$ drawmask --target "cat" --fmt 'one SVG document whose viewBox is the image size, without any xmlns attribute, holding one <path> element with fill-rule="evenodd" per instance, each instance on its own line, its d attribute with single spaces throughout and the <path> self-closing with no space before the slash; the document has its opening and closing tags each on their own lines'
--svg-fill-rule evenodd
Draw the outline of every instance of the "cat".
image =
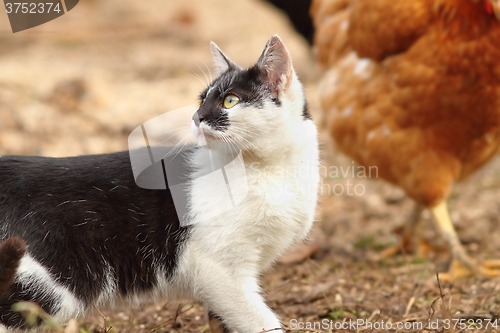
<svg viewBox="0 0 500 333">
<path fill-rule="evenodd" d="M 256 64 L 246 70 L 237 66 L 212 42 L 211 49 L 217 77 L 201 94 L 199 108 L 193 116 L 192 131 L 198 144 L 186 157 L 190 165 L 188 192 L 189 223 L 183 223 L 177 215 L 170 190 L 143 190 L 134 181 L 128 152 L 62 158 L 6 156 L 0 158 L 0 332 L 28 328 L 22 315 L 12 310 L 12 304 L 21 301 L 32 301 L 61 322 L 83 315 L 94 306 L 105 306 L 120 301 L 137 304 L 145 297 L 176 299 L 191 299 L 205 306 L 209 314 L 212 329 L 226 332 L 255 333 L 267 330 L 284 331 L 279 318 L 266 304 L 259 285 L 260 274 L 274 263 L 289 247 L 305 238 L 313 224 L 319 179 L 319 154 L 316 128 L 309 112 L 302 86 L 293 68 L 290 55 L 280 38 L 276 35 L 269 40 Z M 245 195 L 232 209 L 220 210 L 228 205 L 227 197 L 213 178 L 203 177 L 211 167 L 206 157 L 207 148 L 211 155 L 226 154 L 223 142 L 239 147 L 245 169 L 245 181 L 230 183 L 237 192 L 238 186 L 245 187 Z"/>
</svg>

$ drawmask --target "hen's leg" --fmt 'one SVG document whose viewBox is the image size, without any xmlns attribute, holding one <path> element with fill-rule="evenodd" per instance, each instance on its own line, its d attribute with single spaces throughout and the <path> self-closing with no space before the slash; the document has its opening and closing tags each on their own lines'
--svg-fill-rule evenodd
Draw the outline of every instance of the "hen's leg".
<svg viewBox="0 0 500 333">
<path fill-rule="evenodd" d="M 424 258 L 427 251 L 429 251 L 429 247 L 424 240 L 418 237 L 418 225 L 421 219 L 421 215 L 423 211 L 423 207 L 417 204 L 416 203 L 414 209 L 410 217 L 408 223 L 403 225 L 403 230 L 400 241 L 397 245 L 390 247 L 386 249 L 381 253 L 382 257 L 388 257 L 393 256 L 399 253 L 407 254 L 416 252 L 420 257 Z"/>
<path fill-rule="evenodd" d="M 450 279 L 472 275 L 491 276 L 496 276 L 500 275 L 500 270 L 494 268 L 500 268 L 500 261 L 486 261 L 482 263 L 478 263 L 469 257 L 462 245 L 460 241 L 449 216 L 447 206 L 445 201 L 444 201 L 434 207 L 430 208 L 430 209 L 441 232 L 450 250 L 452 260 L 449 271 L 441 276 L 444 279 Z"/>
</svg>

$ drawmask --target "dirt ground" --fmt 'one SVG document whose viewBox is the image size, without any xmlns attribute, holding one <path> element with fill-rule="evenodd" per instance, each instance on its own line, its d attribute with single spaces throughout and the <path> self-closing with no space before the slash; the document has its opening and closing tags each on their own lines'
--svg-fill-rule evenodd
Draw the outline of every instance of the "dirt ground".
<svg viewBox="0 0 500 333">
<path fill-rule="evenodd" d="M 11 33 L 6 14 L 0 12 L 0 155 L 15 154 L 57 156 L 102 153 L 127 149 L 127 135 L 138 125 L 165 112 L 197 102 L 197 96 L 209 79 L 210 58 L 209 41 L 214 40 L 237 64 L 249 65 L 258 58 L 267 39 L 276 32 L 283 38 L 292 55 L 296 69 L 304 84 L 314 118 L 319 125 L 321 117 L 316 94 L 319 75 L 311 49 L 302 37 L 296 34 L 283 14 L 266 3 L 256 0 L 201 0 L 139 1 L 83 0 L 71 12 L 47 24 L 16 34 Z M 413 255 L 401 255 L 388 259 L 380 259 L 381 250 L 397 243 L 398 237 L 394 230 L 409 219 L 414 204 L 402 191 L 382 181 L 348 175 L 335 177 L 324 172 L 321 201 L 315 225 L 305 250 L 317 245 L 319 249 L 309 258 L 300 260 L 305 247 L 294 248 L 299 258 L 288 255 L 263 277 L 263 288 L 271 306 L 291 331 L 318 332 L 493 332 L 499 329 L 485 327 L 490 319 L 492 324 L 500 315 L 500 278 L 470 278 L 437 284 L 436 270 L 445 270 L 448 256 L 445 252 L 424 260 Z M 455 186 L 450 202 L 453 221 L 469 253 L 476 259 L 500 258 L 499 215 L 500 177 L 496 171 L 500 165 L 497 158 L 465 182 Z M 98 313 L 80 320 L 81 332 L 208 332 L 203 307 L 188 301 L 166 302 L 131 308 L 101 309 L 103 316 Z M 351 170 L 355 167 L 350 159 L 337 152 L 322 132 L 322 157 L 326 170 Z M 421 230 L 426 240 L 436 246 L 443 245 L 429 215 L 425 213 Z M 462 330 L 459 325 L 470 319 L 483 323 L 483 327 L 469 324 Z M 368 325 L 354 327 L 351 323 L 364 319 Z M 450 322 L 457 329 L 446 329 L 446 320 Z M 397 323 L 406 323 L 405 329 L 396 329 Z M 423 323 L 422 327 L 409 328 L 412 323 Z"/>
</svg>

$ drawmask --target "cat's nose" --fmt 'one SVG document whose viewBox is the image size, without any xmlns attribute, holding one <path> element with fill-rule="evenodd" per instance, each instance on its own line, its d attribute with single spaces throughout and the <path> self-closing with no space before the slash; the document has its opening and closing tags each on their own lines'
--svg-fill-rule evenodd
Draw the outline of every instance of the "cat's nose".
<svg viewBox="0 0 500 333">
<path fill-rule="evenodd" d="M 198 112 L 195 112 L 193 115 L 192 119 L 197 127 L 199 127 L 199 125 L 204 119 L 203 115 L 202 117 Z"/>
</svg>

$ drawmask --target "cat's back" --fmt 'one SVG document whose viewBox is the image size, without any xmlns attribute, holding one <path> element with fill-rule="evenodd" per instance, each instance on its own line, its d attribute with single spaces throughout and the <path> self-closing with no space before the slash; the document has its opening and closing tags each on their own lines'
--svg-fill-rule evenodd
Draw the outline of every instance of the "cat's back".
<svg viewBox="0 0 500 333">
<path fill-rule="evenodd" d="M 18 224 L 29 219 L 29 215 L 34 212 L 51 220 L 64 220 L 64 216 L 81 219 L 89 214 L 84 211 L 96 211 L 96 207 L 102 207 L 113 208 L 113 203 L 118 204 L 130 196 L 132 191 L 141 190 L 135 186 L 127 151 L 119 153 L 58 158 L 34 156 L 0 156 L 0 224 L 10 221 L 19 220 Z"/>
<path fill-rule="evenodd" d="M 38 182 L 37 186 L 43 186 L 44 183 L 53 183 L 84 182 L 101 181 L 105 179 L 121 178 L 133 181 L 130 169 L 129 155 L 127 151 L 108 154 L 90 155 L 57 158 L 49 157 L 12 155 L 0 157 L 0 192 L 9 189 L 12 185 Z"/>
<path fill-rule="evenodd" d="M 69 229 L 68 225 L 80 225 L 81 230 L 100 228 L 104 231 L 115 225 L 133 225 L 158 223 L 160 211 L 174 212 L 166 216 L 167 220 L 177 220 L 170 191 L 166 190 L 153 191 L 141 188 L 135 184 L 128 151 L 117 153 L 58 158 L 31 156 L 0 156 L 0 225 L 8 224 L 9 228 L 23 234 L 27 228 L 34 227 L 44 231 L 48 226 Z M 107 221 L 104 228 L 101 221 Z M 113 228 L 114 233 L 120 230 Z"/>
</svg>

